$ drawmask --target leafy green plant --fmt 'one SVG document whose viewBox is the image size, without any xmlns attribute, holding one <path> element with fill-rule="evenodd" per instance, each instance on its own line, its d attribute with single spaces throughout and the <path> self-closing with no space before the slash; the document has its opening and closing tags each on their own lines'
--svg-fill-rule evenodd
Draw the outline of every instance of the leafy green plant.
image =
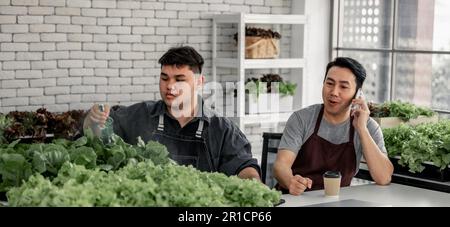
<svg viewBox="0 0 450 227">
<path fill-rule="evenodd" d="M 286 95 L 293 96 L 294 96 L 296 88 L 297 88 L 297 84 L 296 84 L 289 82 L 280 82 L 279 87 L 279 91 L 282 96 L 288 96 Z"/>
<path fill-rule="evenodd" d="M 20 138 L 23 139 L 25 138 L 30 139 L 34 142 L 42 142 L 46 141 L 47 135 L 52 134 L 57 138 L 75 139 L 81 137 L 82 120 L 87 112 L 82 110 L 73 110 L 61 113 L 54 113 L 48 112 L 45 108 L 41 108 L 33 112 L 12 111 L 6 115 L 11 122 L 8 126 L 3 129 L 4 133 L 4 138 L 8 141 L 12 141 Z M 0 121 L 3 119 L 0 115 Z M 1 128 L 1 121 L 0 126 Z"/>
<path fill-rule="evenodd" d="M 229 177 L 220 173 L 201 172 L 190 166 L 181 166 L 171 163 L 156 166 L 151 160 L 134 164 L 130 164 L 119 170 L 106 173 L 97 169 L 91 170 L 82 166 L 65 163 L 60 170 L 58 175 L 54 180 L 47 179 L 38 174 L 34 175 L 20 187 L 14 188 L 7 192 L 8 201 L 11 206 L 180 206 L 184 207 L 225 206 L 272 206 L 279 201 L 281 193 L 271 189 L 255 180 L 244 180 L 234 176 Z"/>
<path fill-rule="evenodd" d="M 7 142 L 6 138 L 5 137 L 5 129 L 7 129 L 12 123 L 12 119 L 7 116 L 4 115 L 0 113 L 0 144 Z"/>
<path fill-rule="evenodd" d="M 410 119 L 414 119 L 421 115 L 427 116 L 429 117 L 435 114 L 430 108 L 420 107 L 410 103 L 398 101 L 393 101 L 391 102 L 386 102 L 382 104 L 372 104 L 374 103 L 369 104 L 369 108 L 371 112 L 371 117 L 398 117 L 405 121 L 409 121 Z"/>
<path fill-rule="evenodd" d="M 258 98 L 260 94 L 265 93 L 280 93 L 282 97 L 288 95 L 293 96 L 297 87 L 297 84 L 292 83 L 288 81 L 284 81 L 278 74 L 264 74 L 262 78 L 256 79 L 258 78 L 251 78 L 246 80 L 245 87 L 246 91 L 250 94 L 255 94 Z"/>
<path fill-rule="evenodd" d="M 153 141 L 146 143 L 139 139 L 139 144 L 134 146 L 126 143 L 117 135 L 113 135 L 111 143 L 104 144 L 102 140 L 94 136 L 91 130 L 87 130 L 85 136 L 73 141 L 62 139 L 57 139 L 48 144 L 41 143 L 29 144 L 21 144 L 19 139 L 10 144 L 4 144 L 0 146 L 0 191 L 7 191 L 10 187 L 19 186 L 22 181 L 27 180 L 30 175 L 34 173 L 39 173 L 51 179 L 56 176 L 63 163 L 69 161 L 76 164 L 82 165 L 90 169 L 98 168 L 105 171 L 117 170 L 130 163 L 135 163 L 147 160 L 152 160 L 158 164 L 165 164 L 171 162 L 169 158 L 169 154 L 165 146 Z"/>
<path fill-rule="evenodd" d="M 424 168 L 423 163 L 426 162 L 432 162 L 433 164 L 441 169 L 447 168 L 450 163 L 450 119 L 436 123 L 421 124 L 416 126 L 410 126 L 403 124 L 398 127 L 383 129 L 383 132 L 386 148 L 390 157 L 400 156 L 399 164 L 408 167 L 410 172 L 422 172 Z"/>
<path fill-rule="evenodd" d="M 166 147 L 163 145 L 155 141 L 150 141 L 146 144 L 139 136 L 137 146 L 136 152 L 137 150 L 137 156 L 142 160 L 152 160 L 156 165 L 167 164 L 174 161 L 169 158 L 169 152 L 168 152 Z"/>
<path fill-rule="evenodd" d="M 70 160 L 70 155 L 66 148 L 60 145 L 56 144 L 33 144 L 28 151 L 33 153 L 32 162 L 34 169 L 41 173 L 48 171 L 50 174 L 55 175 L 57 174 L 63 163 Z"/>
<path fill-rule="evenodd" d="M 0 155 L 0 175 L 2 176 L 2 180 L 0 184 L 0 191 L 4 191 L 9 188 L 15 186 L 20 186 L 23 180 L 27 179 L 33 174 L 31 162 L 27 161 L 23 155 L 15 153 L 4 153 Z"/>
<path fill-rule="evenodd" d="M 261 93 L 267 93 L 266 87 L 266 83 L 264 83 L 259 80 L 250 80 L 246 82 L 245 87 L 247 93 L 247 90 L 249 94 L 252 94 L 257 96 L 258 98 Z"/>
</svg>

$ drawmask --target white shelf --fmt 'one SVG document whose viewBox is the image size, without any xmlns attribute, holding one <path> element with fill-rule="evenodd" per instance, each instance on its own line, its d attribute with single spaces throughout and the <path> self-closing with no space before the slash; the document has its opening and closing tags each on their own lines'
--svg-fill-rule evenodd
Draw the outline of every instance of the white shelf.
<svg viewBox="0 0 450 227">
<path fill-rule="evenodd" d="M 265 69 L 269 70 L 278 69 L 292 69 L 289 73 L 293 82 L 299 85 L 297 89 L 299 93 L 294 96 L 294 108 L 301 106 L 303 97 L 300 92 L 303 92 L 304 85 L 303 80 L 303 70 L 297 70 L 306 68 L 305 56 L 303 53 L 306 48 L 304 38 L 307 31 L 307 16 L 296 14 L 254 14 L 239 13 L 235 14 L 229 14 L 213 15 L 212 34 L 212 69 L 213 81 L 219 81 L 217 77 L 217 68 L 229 68 L 236 69 L 237 95 L 237 116 L 244 116 L 235 119 L 240 128 L 245 127 L 246 124 L 259 123 L 273 123 L 286 122 L 293 112 L 281 113 L 249 115 L 245 113 L 245 90 L 246 70 L 257 69 Z M 282 50 L 281 52 L 294 58 L 262 59 L 245 59 L 245 38 L 246 28 L 248 24 L 275 25 L 275 30 L 281 30 L 281 25 L 291 25 L 292 36 L 290 38 L 291 45 L 289 50 Z M 237 54 L 234 58 L 218 56 L 218 24 L 237 24 L 236 28 L 238 36 Z"/>
<path fill-rule="evenodd" d="M 258 69 L 279 68 L 302 68 L 305 66 L 305 62 L 303 58 L 291 58 L 287 59 L 245 59 L 243 66 L 246 69 Z M 216 58 L 215 61 L 217 67 L 232 68 L 238 68 L 239 66 L 238 62 L 239 60 L 235 58 Z"/>
<path fill-rule="evenodd" d="M 242 118 L 244 124 L 248 124 L 267 123 L 271 123 L 286 122 L 293 113 L 294 112 L 285 112 L 283 113 L 272 113 L 262 114 L 258 114 L 244 115 L 246 116 Z"/>
<path fill-rule="evenodd" d="M 243 23 L 250 24 L 306 24 L 306 16 L 302 15 L 291 15 L 271 14 L 243 14 Z M 240 23 L 240 14 L 225 14 L 223 15 L 215 15 L 214 19 L 216 23 Z"/>
</svg>

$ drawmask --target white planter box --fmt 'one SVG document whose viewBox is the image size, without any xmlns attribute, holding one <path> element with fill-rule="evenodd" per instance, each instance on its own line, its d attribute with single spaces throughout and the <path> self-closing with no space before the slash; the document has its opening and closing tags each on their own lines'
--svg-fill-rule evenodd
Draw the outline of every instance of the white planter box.
<svg viewBox="0 0 450 227">
<path fill-rule="evenodd" d="M 258 107 L 259 113 L 270 113 L 279 112 L 279 94 L 277 93 L 271 94 L 273 93 L 266 93 L 264 94 L 260 94 L 258 100 Z"/>
<path fill-rule="evenodd" d="M 293 96 L 281 96 L 277 93 L 267 93 L 265 94 L 260 94 L 258 98 L 253 94 L 246 94 L 246 100 L 245 111 L 247 114 L 270 113 L 288 112 L 292 111 L 293 107 Z"/>
<path fill-rule="evenodd" d="M 403 123 L 413 126 L 424 123 L 436 123 L 439 121 L 439 117 L 436 113 L 435 115 L 431 117 L 423 116 L 418 116 L 418 118 L 414 119 L 410 119 L 410 120 L 406 122 L 396 117 L 374 118 L 375 121 L 379 124 L 381 128 L 389 128 L 396 127 Z"/>
<path fill-rule="evenodd" d="M 252 94 L 246 94 L 245 99 L 245 113 L 248 114 L 255 114 L 259 113 L 258 106 L 258 99 L 256 95 Z"/>
<path fill-rule="evenodd" d="M 279 107 L 279 112 L 289 112 L 293 110 L 293 96 L 289 95 L 285 95 L 287 96 L 280 96 Z"/>
</svg>

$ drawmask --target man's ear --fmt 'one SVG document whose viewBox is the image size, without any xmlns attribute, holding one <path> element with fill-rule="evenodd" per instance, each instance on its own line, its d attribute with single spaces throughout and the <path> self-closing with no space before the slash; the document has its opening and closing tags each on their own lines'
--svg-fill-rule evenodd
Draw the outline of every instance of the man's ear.
<svg viewBox="0 0 450 227">
<path fill-rule="evenodd" d="M 196 81 L 196 85 L 201 87 L 202 86 L 204 85 L 205 81 L 205 76 L 204 78 L 203 74 L 200 74 L 197 79 Z"/>
</svg>

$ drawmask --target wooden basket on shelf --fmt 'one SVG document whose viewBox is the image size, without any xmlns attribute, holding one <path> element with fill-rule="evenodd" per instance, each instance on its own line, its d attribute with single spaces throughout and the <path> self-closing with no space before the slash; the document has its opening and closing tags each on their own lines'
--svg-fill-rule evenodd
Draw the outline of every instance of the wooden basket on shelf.
<svg viewBox="0 0 450 227">
<path fill-rule="evenodd" d="M 278 39 L 270 38 L 265 38 L 253 36 L 246 36 L 245 41 L 245 57 L 248 59 L 264 59 L 277 58 L 279 55 L 279 41 Z"/>
</svg>

